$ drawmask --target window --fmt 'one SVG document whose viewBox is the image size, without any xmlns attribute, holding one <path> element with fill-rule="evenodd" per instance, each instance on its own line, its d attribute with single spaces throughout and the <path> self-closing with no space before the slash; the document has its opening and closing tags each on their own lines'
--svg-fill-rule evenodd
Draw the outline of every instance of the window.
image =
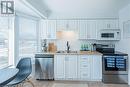
<svg viewBox="0 0 130 87">
<path fill-rule="evenodd" d="M 34 55 L 37 49 L 37 38 L 36 40 L 37 36 L 37 30 L 36 32 L 37 25 L 37 21 L 36 20 L 28 19 L 30 18 L 19 17 L 19 56 L 20 58 L 25 57 L 34 57 Z"/>
<path fill-rule="evenodd" d="M 12 50 L 10 50 L 10 45 L 11 47 L 10 43 L 11 45 L 13 40 L 12 37 L 10 35 L 13 29 L 13 27 L 10 27 L 14 25 L 10 22 L 12 22 L 11 19 L 12 21 L 11 17 L 0 17 L 0 68 L 7 67 L 8 65 L 12 65 L 12 62 L 9 60 L 14 60 L 9 58 L 12 58 L 12 56 L 10 56 L 10 54 Z"/>
<path fill-rule="evenodd" d="M 9 44 L 8 41 L 8 37 L 9 33 L 8 35 L 8 29 L 0 29 L 0 67 L 8 66 L 8 60 L 9 54 L 8 56 L 9 51 L 8 48 Z"/>
</svg>

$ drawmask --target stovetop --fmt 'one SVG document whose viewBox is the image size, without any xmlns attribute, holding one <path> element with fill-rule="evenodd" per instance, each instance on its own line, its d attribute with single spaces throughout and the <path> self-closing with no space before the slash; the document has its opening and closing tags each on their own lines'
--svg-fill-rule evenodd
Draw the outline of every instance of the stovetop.
<svg viewBox="0 0 130 87">
<path fill-rule="evenodd" d="M 102 53 L 103 55 L 116 56 L 128 56 L 128 54 L 117 51 L 116 51 L 112 53 Z"/>
</svg>

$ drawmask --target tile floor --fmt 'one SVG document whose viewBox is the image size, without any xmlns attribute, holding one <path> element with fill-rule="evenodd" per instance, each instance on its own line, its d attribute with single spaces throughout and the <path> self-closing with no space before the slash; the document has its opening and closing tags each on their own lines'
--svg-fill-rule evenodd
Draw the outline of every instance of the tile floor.
<svg viewBox="0 0 130 87">
<path fill-rule="evenodd" d="M 33 78 L 32 82 L 34 83 L 35 87 L 130 87 L 130 86 L 129 86 L 126 84 L 105 84 L 101 82 L 87 82 L 83 81 L 85 82 L 77 81 L 44 81 L 34 80 Z M 24 87 L 25 87 L 33 87 L 29 85 L 31 84 L 26 84 L 26 86 L 24 84 Z"/>
</svg>

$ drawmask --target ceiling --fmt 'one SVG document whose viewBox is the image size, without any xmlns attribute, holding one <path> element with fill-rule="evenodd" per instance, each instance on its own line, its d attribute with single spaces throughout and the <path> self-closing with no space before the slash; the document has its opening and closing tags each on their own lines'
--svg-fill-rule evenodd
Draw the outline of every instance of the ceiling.
<svg viewBox="0 0 130 87">
<path fill-rule="evenodd" d="M 15 0 L 15 9 L 17 12 L 21 12 L 25 14 L 29 14 L 34 16 L 40 16 L 38 15 L 34 12 L 34 11 L 29 8 L 24 4 L 19 1 L 21 0 Z M 32 14 L 30 14 L 30 13 L 31 13 Z"/>
<path fill-rule="evenodd" d="M 21 12 L 36 16 L 39 16 L 39 13 L 35 12 L 37 11 L 34 11 L 23 3 L 21 3 L 21 1 L 25 1 L 29 3 L 31 5 L 39 12 L 40 12 L 40 17 L 41 15 L 42 14 L 49 19 L 74 19 L 95 18 L 118 18 L 118 16 L 119 10 L 125 6 L 130 3 L 130 0 L 37 0 L 39 1 L 33 0 L 15 0 L 15 4 L 16 10 Z"/>
<path fill-rule="evenodd" d="M 35 0 L 14 0 L 15 2 L 15 11 L 16 13 L 20 13 L 21 14 L 22 13 L 27 14 L 27 15 L 36 17 L 45 18 L 47 17 L 49 12 L 48 9 L 41 0 L 38 1 L 40 2 L 38 2 Z"/>
<path fill-rule="evenodd" d="M 119 10 L 129 3 L 130 3 L 130 0 L 41 0 L 43 4 L 44 3 L 51 11 L 51 14 L 49 16 L 50 19 L 63 19 L 70 18 L 68 19 L 73 18 L 99 18 L 108 17 L 113 18 L 118 17 L 118 14 Z"/>
</svg>

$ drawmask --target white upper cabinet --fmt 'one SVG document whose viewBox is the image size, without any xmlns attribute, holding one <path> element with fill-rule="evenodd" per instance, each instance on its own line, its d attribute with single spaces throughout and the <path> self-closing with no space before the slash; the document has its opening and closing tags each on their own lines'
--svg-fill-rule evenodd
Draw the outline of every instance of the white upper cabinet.
<svg viewBox="0 0 130 87">
<path fill-rule="evenodd" d="M 72 31 L 76 31 L 74 32 L 78 31 L 78 21 L 76 20 L 69 20 L 68 23 L 68 29 Z"/>
<path fill-rule="evenodd" d="M 98 27 L 99 25 L 99 30 L 104 29 L 119 29 L 119 23 L 118 19 L 111 19 L 109 20 L 99 20 L 98 25 L 99 23 Z"/>
<path fill-rule="evenodd" d="M 57 20 L 57 31 L 62 31 L 66 30 L 67 26 L 67 20 Z"/>
<path fill-rule="evenodd" d="M 40 37 L 43 39 L 56 39 L 56 21 L 54 20 L 41 20 L 40 23 Z"/>
<path fill-rule="evenodd" d="M 77 28 L 78 24 L 77 20 L 57 20 L 57 31 L 77 31 Z"/>
<path fill-rule="evenodd" d="M 97 21 L 95 20 L 88 20 L 87 23 L 87 39 L 97 39 Z"/>
<path fill-rule="evenodd" d="M 44 20 L 40 20 L 39 24 L 39 28 L 40 38 L 45 39 L 47 38 L 47 22 Z"/>
<path fill-rule="evenodd" d="M 87 21 L 85 20 L 79 20 L 79 25 L 78 23 L 79 31 L 79 39 L 87 39 L 87 34 L 86 36 L 87 28 Z"/>
<path fill-rule="evenodd" d="M 56 39 L 56 32 L 59 31 L 73 31 L 77 33 L 78 33 L 79 39 L 84 39 L 97 40 L 98 35 L 100 31 L 100 30 L 105 29 L 110 29 L 114 30 L 115 29 L 119 29 L 119 26 L 118 19 L 101 19 L 95 20 L 97 19 L 93 20 L 95 19 L 91 19 L 87 20 L 41 20 L 40 23 L 40 31 L 41 35 L 40 33 L 41 38 L 46 39 Z"/>
<path fill-rule="evenodd" d="M 49 19 L 48 24 L 47 37 L 48 38 L 52 39 L 56 39 L 56 21 L 54 20 L 50 20 Z"/>
<path fill-rule="evenodd" d="M 78 25 L 79 31 L 79 39 L 96 39 L 97 37 L 97 21 L 95 20 L 79 20 L 79 27 Z"/>
</svg>

